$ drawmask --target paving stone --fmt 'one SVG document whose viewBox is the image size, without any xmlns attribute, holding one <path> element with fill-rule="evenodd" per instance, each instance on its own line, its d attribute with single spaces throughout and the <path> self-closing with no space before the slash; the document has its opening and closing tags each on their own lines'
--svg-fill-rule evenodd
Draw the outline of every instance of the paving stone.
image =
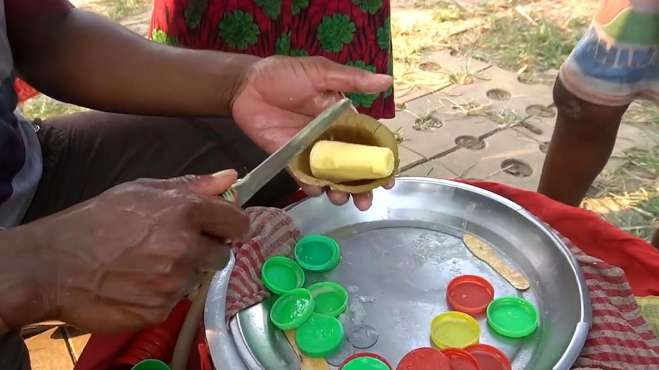
<svg viewBox="0 0 659 370">
<path fill-rule="evenodd" d="M 478 74 L 486 80 L 477 80 L 473 83 L 468 85 L 454 85 L 442 91 L 446 95 L 461 105 L 467 104 L 478 105 L 488 108 L 493 111 L 508 110 L 521 117 L 526 117 L 528 106 L 536 106 L 545 107 L 553 103 L 551 87 L 544 85 L 533 85 L 523 84 L 518 81 L 515 73 L 502 70 L 496 67 L 492 67 Z"/>
<path fill-rule="evenodd" d="M 399 157 L 400 161 L 399 168 L 399 172 L 407 169 L 412 167 L 416 164 L 424 160 L 422 156 L 414 152 L 403 145 L 399 145 Z"/>
<path fill-rule="evenodd" d="M 77 362 L 91 336 L 91 334 L 87 333 L 71 327 L 63 328 L 67 340 L 69 344 L 69 348 L 71 355 Z"/>
<path fill-rule="evenodd" d="M 416 86 L 411 89 L 406 91 L 394 90 L 395 102 L 397 109 L 405 109 L 410 102 L 418 98 L 432 93 L 432 90 L 425 88 Z"/>
<path fill-rule="evenodd" d="M 548 142 L 551 140 L 555 126 L 555 120 L 552 118 L 533 117 L 526 120 L 526 124 L 521 125 L 514 128 L 515 131 L 521 134 L 539 142 Z"/>
<path fill-rule="evenodd" d="M 470 117 L 459 120 L 454 120 L 445 122 L 441 121 L 435 121 L 440 127 L 417 130 L 413 127 L 418 118 L 409 112 L 404 111 L 402 112 L 397 112 L 396 118 L 382 121 L 393 131 L 398 130 L 405 140 L 402 146 L 424 157 L 429 159 L 437 156 L 456 147 L 456 139 L 460 136 L 478 136 L 483 135 L 496 129 L 497 127 L 494 123 L 482 117 Z"/>
<path fill-rule="evenodd" d="M 636 148 L 649 149 L 659 144 L 659 135 L 656 134 L 648 130 L 644 130 L 635 126 L 628 124 L 621 124 L 618 133 L 615 146 L 614 147 L 613 156 L 620 156 L 624 154 L 624 152 L 632 148 Z"/>
<path fill-rule="evenodd" d="M 32 369 L 37 370 L 70 370 L 74 368 L 74 364 L 68 349 L 67 344 L 59 328 L 53 328 L 35 336 L 31 337 L 26 340 L 26 344 L 30 355 Z"/>
<path fill-rule="evenodd" d="M 486 147 L 482 150 L 471 150 L 462 148 L 442 158 L 442 162 L 448 169 L 459 177 L 486 179 L 503 183 L 531 190 L 535 190 L 538 184 L 545 155 L 540 151 L 538 142 L 518 133 L 513 130 L 504 130 L 485 139 Z M 532 173 L 527 177 L 517 177 L 502 171 L 502 163 L 507 160 L 518 160 L 530 165 Z"/>
<path fill-rule="evenodd" d="M 399 176 L 416 177 L 428 177 L 444 179 L 452 179 L 457 177 L 457 175 L 448 169 L 444 163 L 442 158 L 438 158 L 415 166 L 414 167 L 402 172 Z"/>
<path fill-rule="evenodd" d="M 456 55 L 449 50 L 443 49 L 445 50 L 431 51 L 424 52 L 421 57 L 422 63 L 434 63 L 441 67 L 442 72 L 455 73 L 478 73 L 490 67 L 491 65 L 478 59 L 466 56 Z"/>
</svg>

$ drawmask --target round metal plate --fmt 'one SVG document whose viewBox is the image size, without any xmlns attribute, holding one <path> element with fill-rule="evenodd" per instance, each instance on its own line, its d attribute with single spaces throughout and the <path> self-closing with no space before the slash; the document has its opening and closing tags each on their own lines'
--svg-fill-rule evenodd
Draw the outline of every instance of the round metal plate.
<svg viewBox="0 0 659 370">
<path fill-rule="evenodd" d="M 321 233 L 335 238 L 342 245 L 343 257 L 339 267 L 329 273 L 307 275 L 307 285 L 322 280 L 334 280 L 342 283 L 350 293 L 350 304 L 342 319 L 347 331 L 367 324 L 377 331 L 378 341 L 367 351 L 381 354 L 395 365 L 409 350 L 430 345 L 429 333 L 431 318 L 448 309 L 445 300 L 446 286 L 451 279 L 460 274 L 474 274 L 487 278 L 495 288 L 495 296 L 517 295 L 535 303 L 541 315 L 540 327 L 532 336 L 518 341 L 499 337 L 489 329 L 484 318 L 480 318 L 481 343 L 494 345 L 508 355 L 515 370 L 569 369 L 580 352 L 587 335 L 591 319 L 590 304 L 585 284 L 575 260 L 565 245 L 535 217 L 511 201 L 481 189 L 452 181 L 418 178 L 398 178 L 394 190 L 376 190 L 373 208 L 362 213 L 351 205 L 336 207 L 322 197 L 307 199 L 290 207 L 288 212 L 304 234 Z M 279 370 L 299 370 L 299 361 L 281 333 L 268 323 L 268 301 L 245 310 L 236 316 L 228 329 L 219 324 L 224 315 L 222 282 L 218 273 L 210 292 L 206 310 L 206 328 L 214 364 L 219 370 L 254 369 Z M 472 256 L 460 239 L 465 232 L 475 234 L 495 248 L 501 256 L 529 278 L 531 289 L 519 293 L 486 264 Z M 235 358 L 233 363 L 226 362 L 229 357 Z"/>
</svg>

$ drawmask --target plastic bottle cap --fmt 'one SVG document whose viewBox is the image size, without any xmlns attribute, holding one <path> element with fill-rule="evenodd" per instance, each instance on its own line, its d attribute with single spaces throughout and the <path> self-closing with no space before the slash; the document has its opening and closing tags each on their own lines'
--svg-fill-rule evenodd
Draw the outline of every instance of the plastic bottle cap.
<svg viewBox="0 0 659 370">
<path fill-rule="evenodd" d="M 450 363 L 448 357 L 439 350 L 434 348 L 427 347 L 425 348 L 420 348 L 407 353 L 401 360 L 397 367 L 397 370 L 451 370 Z"/>
<path fill-rule="evenodd" d="M 345 337 L 343 326 L 339 320 L 330 316 L 313 313 L 309 319 L 296 330 L 296 342 L 299 348 L 306 356 L 313 357 L 326 357 L 331 355 L 339 349 Z"/>
<path fill-rule="evenodd" d="M 392 368 L 388 361 L 383 357 L 377 354 L 368 352 L 363 352 L 359 353 L 356 353 L 345 359 L 338 370 L 392 370 Z"/>
<path fill-rule="evenodd" d="M 339 264 L 341 255 L 339 244 L 332 238 L 322 235 L 309 235 L 304 237 L 296 243 L 295 250 L 295 257 L 298 263 L 305 269 L 311 271 L 322 272 L 332 270 Z"/>
<path fill-rule="evenodd" d="M 352 360 L 345 364 L 341 369 L 346 370 L 392 370 L 385 362 L 373 357 L 359 357 Z"/>
<path fill-rule="evenodd" d="M 297 328 L 310 318 L 314 310 L 315 303 L 309 290 L 300 288 L 291 291 L 278 298 L 270 310 L 270 318 L 274 325 L 283 330 L 289 330 Z"/>
<path fill-rule="evenodd" d="M 473 275 L 463 275 L 455 278 L 448 284 L 446 298 L 451 309 L 473 315 L 481 315 L 485 313 L 488 305 L 494 297 L 494 288 L 487 280 L 481 277 Z"/>
<path fill-rule="evenodd" d="M 484 344 L 477 344 L 464 349 L 468 352 L 479 362 L 480 370 L 512 370 L 511 364 L 507 356 L 503 352 L 492 346 Z"/>
<path fill-rule="evenodd" d="M 477 361 L 470 353 L 464 350 L 454 348 L 443 350 L 443 352 L 448 358 L 451 366 L 451 370 L 481 370 Z"/>
<path fill-rule="evenodd" d="M 432 320 L 431 327 L 431 338 L 434 345 L 441 349 L 450 348 L 464 348 L 474 344 L 478 343 L 480 335 L 480 328 L 478 322 L 472 317 L 464 313 L 455 311 L 448 311 L 437 316 Z"/>
<path fill-rule="evenodd" d="M 165 363 L 159 360 L 155 359 L 147 359 L 138 363 L 132 367 L 132 370 L 170 370 L 170 367 Z"/>
<path fill-rule="evenodd" d="M 529 302 L 518 297 L 501 297 L 491 302 L 487 309 L 487 317 L 489 326 L 496 332 L 501 335 L 512 338 L 518 338 L 525 337 L 533 333 L 537 328 L 539 324 L 539 315 L 537 309 Z"/>
<path fill-rule="evenodd" d="M 346 289 L 341 285 L 335 282 L 328 281 L 316 283 L 308 287 L 315 302 L 315 312 L 321 314 L 337 317 L 345 311 L 348 304 L 349 295 Z"/>
<path fill-rule="evenodd" d="M 295 261 L 289 258 L 280 256 L 268 258 L 262 267 L 261 274 L 263 282 L 266 288 L 275 294 L 280 295 L 284 294 L 292 290 L 303 286 L 305 279 L 304 271 L 300 267 Z"/>
</svg>

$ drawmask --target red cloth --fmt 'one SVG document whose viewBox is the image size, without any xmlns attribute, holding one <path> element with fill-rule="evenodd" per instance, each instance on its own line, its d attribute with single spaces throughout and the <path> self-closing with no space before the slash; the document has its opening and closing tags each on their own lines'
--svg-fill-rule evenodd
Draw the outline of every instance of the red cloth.
<svg viewBox="0 0 659 370">
<path fill-rule="evenodd" d="M 542 195 L 494 183 L 469 180 L 460 180 L 505 197 L 521 205 L 560 233 L 571 246 L 584 270 L 593 301 L 603 312 L 593 312 L 598 317 L 595 321 L 587 345 L 589 351 L 585 351 L 576 365 L 604 369 L 623 369 L 632 367 L 605 366 L 601 363 L 618 363 L 641 364 L 649 369 L 659 365 L 659 350 L 655 347 L 656 339 L 642 319 L 638 320 L 638 310 L 632 310 L 635 306 L 627 281 L 636 296 L 659 295 L 659 252 L 649 244 L 607 223 L 594 213 L 558 203 Z M 93 335 L 76 366 L 76 370 L 99 370 L 112 369 L 119 355 L 129 350 L 131 335 L 101 336 Z M 202 332 L 200 334 L 196 353 L 203 362 L 192 369 L 212 369 Z M 611 295 L 609 284 L 615 285 L 617 294 Z M 598 259 L 605 261 L 606 265 L 602 266 Z M 639 348 L 643 351 L 641 355 L 636 355 Z M 600 268 L 591 269 L 589 263 Z M 613 347 L 617 350 L 606 350 Z"/>
<path fill-rule="evenodd" d="M 39 92 L 33 88 L 28 84 L 24 81 L 16 77 L 15 81 L 14 86 L 17 96 L 18 103 L 22 103 L 39 94 Z"/>
</svg>

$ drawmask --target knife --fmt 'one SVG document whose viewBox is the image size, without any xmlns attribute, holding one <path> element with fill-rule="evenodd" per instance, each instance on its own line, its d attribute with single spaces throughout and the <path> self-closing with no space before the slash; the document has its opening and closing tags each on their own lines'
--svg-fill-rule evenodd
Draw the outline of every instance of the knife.
<svg viewBox="0 0 659 370">
<path fill-rule="evenodd" d="M 233 201 L 242 206 L 274 177 L 280 172 L 287 167 L 288 162 L 315 142 L 348 108 L 352 108 L 351 100 L 344 98 L 324 111 L 314 119 L 301 130 L 286 144 L 270 156 L 244 177 L 240 179 L 226 192 L 222 195 L 226 200 Z"/>
<path fill-rule="evenodd" d="M 286 144 L 270 156 L 244 177 L 240 179 L 222 195 L 225 200 L 235 202 L 242 206 L 274 177 L 288 166 L 288 162 L 311 145 L 349 108 L 356 111 L 349 99 L 344 98 L 325 110 L 302 129 Z M 207 272 L 197 293 L 192 300 L 192 304 L 184 321 L 178 337 L 170 365 L 172 370 L 185 370 L 191 346 L 199 323 L 201 319 L 208 291 L 213 274 Z"/>
</svg>

